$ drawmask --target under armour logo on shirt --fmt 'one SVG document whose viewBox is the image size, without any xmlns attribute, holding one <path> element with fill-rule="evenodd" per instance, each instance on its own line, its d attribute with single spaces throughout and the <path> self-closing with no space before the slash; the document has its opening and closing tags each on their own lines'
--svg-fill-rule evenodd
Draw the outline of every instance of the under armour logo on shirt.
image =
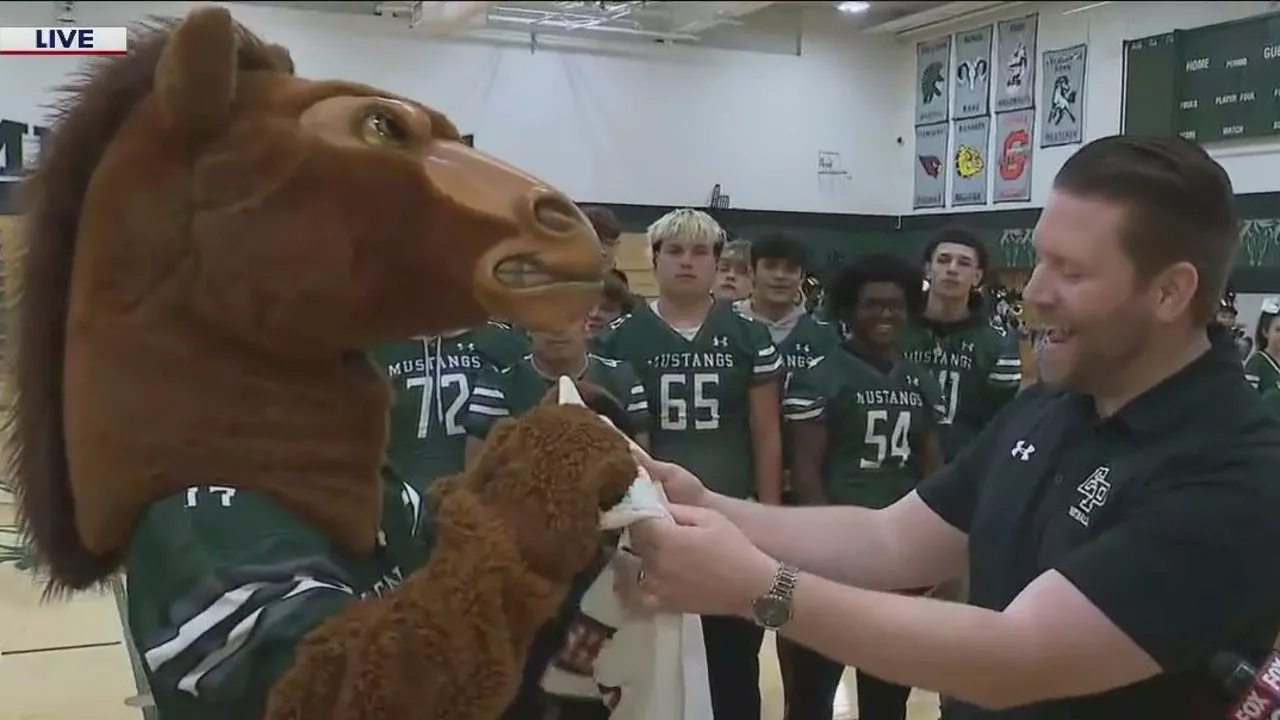
<svg viewBox="0 0 1280 720">
<path fill-rule="evenodd" d="M 717 336 L 712 339 L 712 343 L 713 347 L 728 347 L 729 344 L 729 340 L 727 336 Z"/>
<path fill-rule="evenodd" d="M 1011 450 L 1011 457 L 1015 457 L 1021 461 L 1028 461 L 1036 449 L 1035 446 L 1023 440 L 1019 440 Z"/>
</svg>

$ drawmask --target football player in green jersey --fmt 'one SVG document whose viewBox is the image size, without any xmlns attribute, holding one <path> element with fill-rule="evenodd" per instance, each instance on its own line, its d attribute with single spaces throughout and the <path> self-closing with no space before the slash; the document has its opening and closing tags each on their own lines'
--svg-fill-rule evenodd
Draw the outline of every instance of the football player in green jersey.
<svg viewBox="0 0 1280 720">
<path fill-rule="evenodd" d="M 902 357 L 901 339 L 909 317 L 916 315 L 924 305 L 921 275 L 912 265 L 892 255 L 866 255 L 843 269 L 834 281 L 829 297 L 832 318 L 839 318 L 849 335 L 844 344 L 791 377 L 783 404 L 793 432 L 793 479 L 802 500 L 809 504 L 847 504 L 879 509 L 888 506 L 907 495 L 920 479 L 941 466 L 942 454 L 938 429 L 941 418 L 940 395 L 930 372 Z M 844 667 L 817 653 L 779 638 L 779 655 L 788 655 L 787 709 L 790 720 L 828 720 Z M 867 719 L 904 718 L 910 690 L 858 671 L 858 717 Z"/>
<path fill-rule="evenodd" d="M 1268 298 L 1263 302 L 1262 311 L 1256 326 L 1254 351 L 1245 364 L 1245 375 L 1261 394 L 1273 390 L 1280 390 L 1280 301 L 1275 298 Z"/>
<path fill-rule="evenodd" d="M 625 282 L 618 276 L 612 273 L 605 276 L 601 300 L 597 304 L 588 314 L 585 323 L 588 340 L 592 340 L 620 317 L 634 310 L 637 299 L 631 293 Z"/>
<path fill-rule="evenodd" d="M 466 409 L 480 372 L 490 363 L 481 348 L 477 331 L 471 330 L 412 340 L 376 348 L 372 353 L 374 360 L 384 371 L 393 386 L 394 402 L 390 414 L 387 459 L 408 482 L 421 493 L 435 480 L 460 472 L 464 466 Z"/>
<path fill-rule="evenodd" d="M 1017 334 L 1008 331 L 997 318 L 985 316 L 977 289 L 989 265 L 986 247 L 972 233 L 959 229 L 949 229 L 942 232 L 929 243 L 924 258 L 929 287 L 923 318 L 909 327 L 904 338 L 905 356 L 931 371 L 941 389 L 947 427 L 943 434 L 944 454 L 952 459 L 1018 391 L 1022 382 L 1021 363 Z"/>
<path fill-rule="evenodd" d="M 499 367 L 508 367 L 518 362 L 531 351 L 530 341 L 527 333 L 522 329 L 500 319 L 492 319 L 484 325 L 472 330 L 474 341 L 478 350 L 490 364 Z"/>
<path fill-rule="evenodd" d="M 761 237 L 752 244 L 751 254 L 753 265 L 754 283 L 751 296 L 736 303 L 735 308 L 763 324 L 768 330 L 783 359 L 784 368 L 788 373 L 805 367 L 840 343 L 840 338 L 834 326 L 814 318 L 798 300 L 802 298 L 801 285 L 805 278 L 807 255 L 799 241 L 783 233 L 774 233 Z"/>
<path fill-rule="evenodd" d="M 649 435 L 653 456 L 683 465 L 718 491 L 742 499 L 756 494 L 762 502 L 778 504 L 781 496 L 781 459 L 779 378 L 782 360 L 763 325 L 734 310 L 730 304 L 713 302 L 711 292 L 725 235 L 715 220 L 701 210 L 680 209 L 665 215 L 648 228 L 648 239 L 653 253 L 658 299 L 623 317 L 597 338 L 597 353 L 630 362 L 640 375 L 654 419 Z M 764 631 L 753 623 L 734 617 L 707 617 L 702 618 L 713 707 L 717 718 L 760 718 L 758 654 Z"/>
<path fill-rule="evenodd" d="M 601 357 L 588 352 L 585 323 L 572 330 L 560 333 L 530 332 L 532 352 L 514 365 L 506 368 L 491 367 L 480 376 L 471 398 L 465 422 L 468 438 L 466 448 L 468 463 L 477 456 L 494 424 L 502 418 L 520 416 L 538 405 L 559 377 L 563 375 L 595 385 L 623 405 L 629 415 L 639 443 L 647 447 L 647 430 L 650 414 L 645 391 L 632 367 L 624 361 Z"/>
<path fill-rule="evenodd" d="M 751 250 L 752 244 L 745 240 L 736 240 L 725 244 L 717 260 L 717 271 L 712 293 L 717 300 L 734 302 L 748 298 L 752 294 L 753 282 Z"/>
</svg>

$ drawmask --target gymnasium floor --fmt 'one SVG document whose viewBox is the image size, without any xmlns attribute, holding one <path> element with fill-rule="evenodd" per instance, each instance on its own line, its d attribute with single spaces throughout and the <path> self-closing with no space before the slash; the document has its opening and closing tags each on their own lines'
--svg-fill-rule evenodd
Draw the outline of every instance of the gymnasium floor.
<svg viewBox="0 0 1280 720">
<path fill-rule="evenodd" d="M 115 597 L 109 593 L 46 605 L 39 603 L 39 592 L 24 575 L 10 565 L 0 565 L 0 719 L 18 720 L 142 720 L 142 713 L 125 702 L 137 693 L 123 637 Z M 765 720 L 778 720 L 781 716 L 781 694 L 772 642 L 767 642 L 762 655 L 762 686 L 765 696 Z M 937 716 L 937 701 L 934 695 L 917 691 L 912 698 L 908 720 L 934 720 Z M 851 704 L 854 691 L 851 672 L 836 705 L 836 720 L 852 720 Z M 6 529 L 13 521 L 12 507 L 0 496 L 0 544 L 6 544 L 13 537 Z"/>
</svg>

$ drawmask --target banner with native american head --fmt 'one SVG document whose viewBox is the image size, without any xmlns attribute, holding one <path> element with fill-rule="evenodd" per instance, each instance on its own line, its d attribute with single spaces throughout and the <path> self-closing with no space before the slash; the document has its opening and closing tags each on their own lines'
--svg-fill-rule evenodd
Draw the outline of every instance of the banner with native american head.
<svg viewBox="0 0 1280 720">
<path fill-rule="evenodd" d="M 948 82 L 950 77 L 951 37 L 947 36 L 939 39 L 917 43 L 916 81 L 914 89 L 915 101 L 915 126 L 944 122 L 948 119 L 949 100 L 950 96 Z"/>
</svg>

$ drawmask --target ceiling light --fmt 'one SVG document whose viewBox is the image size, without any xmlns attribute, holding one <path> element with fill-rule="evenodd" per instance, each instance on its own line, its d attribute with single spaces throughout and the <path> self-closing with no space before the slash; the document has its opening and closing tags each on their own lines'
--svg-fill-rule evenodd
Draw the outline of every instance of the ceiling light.
<svg viewBox="0 0 1280 720">
<path fill-rule="evenodd" d="M 854 1 L 850 0 L 838 3 L 837 8 L 840 11 L 846 13 L 859 13 L 867 11 L 872 3 L 864 1 Z"/>
</svg>

